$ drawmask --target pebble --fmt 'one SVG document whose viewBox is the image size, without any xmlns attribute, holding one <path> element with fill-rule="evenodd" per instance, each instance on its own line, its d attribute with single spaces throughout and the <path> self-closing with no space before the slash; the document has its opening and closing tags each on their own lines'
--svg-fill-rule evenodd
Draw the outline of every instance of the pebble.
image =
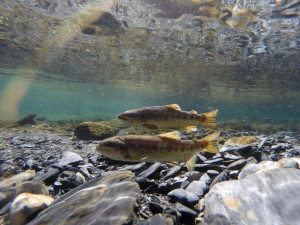
<svg viewBox="0 0 300 225">
<path fill-rule="evenodd" d="M 198 196 L 199 198 L 203 196 L 204 194 L 208 189 L 207 184 L 203 181 L 194 181 L 190 183 L 186 188 L 186 190 Z"/>
<path fill-rule="evenodd" d="M 199 200 L 199 197 L 196 195 L 184 189 L 176 189 L 168 193 L 168 195 L 172 201 L 177 201 L 189 207 L 191 207 L 196 204 Z"/>
</svg>

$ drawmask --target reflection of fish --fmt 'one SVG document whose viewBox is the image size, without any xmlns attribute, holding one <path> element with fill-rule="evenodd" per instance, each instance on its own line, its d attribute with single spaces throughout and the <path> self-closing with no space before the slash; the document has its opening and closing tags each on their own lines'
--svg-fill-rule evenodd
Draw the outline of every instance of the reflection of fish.
<svg viewBox="0 0 300 225">
<path fill-rule="evenodd" d="M 196 125 L 201 124 L 211 128 L 216 129 L 216 117 L 218 110 L 215 110 L 211 112 L 199 114 L 195 111 L 191 111 L 189 112 L 185 111 L 181 111 L 180 107 L 176 104 L 171 105 L 161 106 L 154 106 L 137 109 L 127 111 L 117 116 L 122 121 L 130 125 L 137 127 L 141 127 L 145 128 L 149 130 L 164 129 L 178 129 L 185 128 L 188 130 L 192 130 L 196 129 Z"/>
<path fill-rule="evenodd" d="M 106 139 L 100 142 L 96 149 L 100 153 L 112 159 L 125 161 L 146 162 L 169 162 L 174 161 L 181 162 L 185 162 L 190 172 L 193 168 L 196 161 L 196 153 L 201 150 L 213 153 L 218 153 L 219 151 L 216 141 L 219 136 L 220 132 L 216 132 L 200 140 L 180 140 L 180 134 L 178 131 L 171 132 L 162 134 L 155 136 L 132 135 L 122 136 L 117 136 Z"/>
</svg>

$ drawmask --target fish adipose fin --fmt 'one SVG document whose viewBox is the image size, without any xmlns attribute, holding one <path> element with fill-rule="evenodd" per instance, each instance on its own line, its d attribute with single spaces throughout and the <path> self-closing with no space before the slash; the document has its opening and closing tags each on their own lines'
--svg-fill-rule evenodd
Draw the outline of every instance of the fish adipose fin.
<svg viewBox="0 0 300 225">
<path fill-rule="evenodd" d="M 142 125 L 145 129 L 150 130 L 154 130 L 158 129 L 158 127 L 154 125 L 150 124 L 144 124 Z"/>
<path fill-rule="evenodd" d="M 197 114 L 197 111 L 193 110 L 189 112 L 192 114 Z"/>
<path fill-rule="evenodd" d="M 187 166 L 189 172 L 192 172 L 194 168 L 197 158 L 197 154 L 193 155 L 186 163 L 186 167 Z"/>
<path fill-rule="evenodd" d="M 216 129 L 216 119 L 218 111 L 219 110 L 215 110 L 207 113 L 200 114 L 200 116 L 206 118 L 200 123 L 204 126 L 214 129 Z"/>
<path fill-rule="evenodd" d="M 205 146 L 203 150 L 204 151 L 212 153 L 218 153 L 219 151 L 219 149 L 217 143 L 218 138 L 221 132 L 219 131 L 217 131 L 202 139 L 199 141 L 205 143 Z"/>
<path fill-rule="evenodd" d="M 168 108 L 176 110 L 181 110 L 181 109 L 178 104 L 172 104 L 168 105 L 165 105 L 166 108 Z"/>
<path fill-rule="evenodd" d="M 174 132 L 170 132 L 157 135 L 161 138 L 170 139 L 177 140 L 181 140 L 181 137 L 179 131 L 172 131 Z"/>
</svg>

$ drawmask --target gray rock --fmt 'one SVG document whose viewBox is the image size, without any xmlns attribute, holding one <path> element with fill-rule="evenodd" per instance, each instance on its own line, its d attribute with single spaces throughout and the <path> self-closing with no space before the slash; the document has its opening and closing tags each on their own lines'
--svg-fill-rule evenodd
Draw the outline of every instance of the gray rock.
<svg viewBox="0 0 300 225">
<path fill-rule="evenodd" d="M 278 168 L 279 166 L 280 165 L 276 162 L 270 161 L 263 161 L 258 164 L 250 164 L 246 165 L 240 173 L 238 179 L 242 179 L 246 177 L 247 175 L 255 173 L 263 169 L 267 169 Z"/>
<path fill-rule="evenodd" d="M 205 219 L 217 214 L 225 217 L 230 220 L 233 224 L 249 224 L 258 225 L 263 224 L 267 225 L 280 224 L 285 224 L 289 225 L 300 224 L 300 215 L 298 211 L 300 204 L 299 200 L 300 196 L 299 190 L 300 186 L 300 170 L 288 168 L 276 168 L 278 169 L 266 170 L 259 173 L 249 175 L 243 179 L 235 181 L 229 181 L 216 184 L 204 198 L 205 212 Z"/>
<path fill-rule="evenodd" d="M 194 221 L 194 220 L 197 216 L 199 214 L 195 211 L 179 203 L 176 203 L 175 207 L 178 212 L 180 212 L 181 216 L 184 217 L 189 218 L 189 222 Z"/>
<path fill-rule="evenodd" d="M 142 180 L 143 179 L 152 177 L 156 175 L 157 175 L 157 171 L 158 173 L 161 168 L 162 163 L 161 165 L 161 163 L 156 163 L 152 165 L 147 169 L 139 174 L 138 175 L 136 179 L 138 181 Z"/>
<path fill-rule="evenodd" d="M 94 224 L 113 225 L 132 224 L 136 219 L 134 211 L 134 206 L 140 195 L 140 190 L 138 184 L 134 180 L 134 174 L 129 171 L 118 171 L 114 172 L 107 172 L 100 177 L 86 183 L 70 191 L 56 201 L 49 207 L 38 215 L 35 219 L 31 221 L 28 225 L 45 224 L 58 224 L 62 225 L 71 223 L 74 224 L 85 224 L 89 225 Z"/>
<path fill-rule="evenodd" d="M 54 200 L 52 197 L 40 194 L 39 194 L 22 193 L 15 198 L 11 205 L 9 209 L 9 219 L 11 224 L 14 225 L 25 225 L 34 216 L 38 213 L 43 210 L 53 202 Z"/>
<path fill-rule="evenodd" d="M 43 184 L 38 182 L 31 181 L 27 181 L 20 184 L 16 185 L 15 189 L 16 191 L 16 195 L 18 195 L 22 193 L 27 193 L 36 194 L 49 195 L 47 187 Z"/>
<path fill-rule="evenodd" d="M 23 172 L 6 179 L 0 182 L 0 187 L 7 187 L 14 186 L 21 183 L 25 181 L 28 181 L 33 179 L 35 175 L 35 171 L 33 170 L 28 170 Z"/>
<path fill-rule="evenodd" d="M 199 201 L 199 197 L 196 195 L 190 192 L 183 189 L 176 189 L 168 193 L 168 195 L 172 201 L 177 201 L 185 205 L 190 207 L 194 205 Z"/>
<path fill-rule="evenodd" d="M 76 166 L 77 165 L 84 163 L 84 161 L 82 157 L 78 154 L 74 152 L 66 151 L 64 153 L 63 151 L 62 158 L 59 160 L 58 164 L 63 167 L 63 166 L 70 165 Z"/>
<path fill-rule="evenodd" d="M 228 165 L 227 168 L 229 170 L 235 170 L 242 169 L 247 163 L 245 159 L 240 159 Z"/>
<path fill-rule="evenodd" d="M 207 184 L 203 181 L 195 181 L 191 182 L 187 187 L 186 190 L 198 196 L 198 197 L 202 197 L 207 189 L 208 189 Z"/>
<path fill-rule="evenodd" d="M 153 216 L 149 224 L 150 225 L 167 225 L 164 219 L 161 214 L 157 214 Z"/>
<path fill-rule="evenodd" d="M 201 177 L 199 181 L 203 181 L 207 184 L 211 182 L 212 179 L 211 178 L 207 173 L 204 173 Z"/>
<path fill-rule="evenodd" d="M 219 175 L 214 178 L 210 185 L 210 188 L 215 185 L 215 184 L 220 182 L 223 181 L 227 180 L 229 177 L 229 170 L 225 170 L 223 171 L 219 174 Z"/>
</svg>

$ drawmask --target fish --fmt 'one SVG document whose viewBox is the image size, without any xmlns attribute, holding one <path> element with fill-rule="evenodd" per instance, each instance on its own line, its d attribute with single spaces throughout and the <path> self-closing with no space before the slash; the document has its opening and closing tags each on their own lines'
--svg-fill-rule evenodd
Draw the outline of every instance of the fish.
<svg viewBox="0 0 300 225">
<path fill-rule="evenodd" d="M 181 140 L 179 131 L 174 131 L 172 132 L 164 133 L 157 135 L 133 135 L 115 136 L 103 140 L 96 146 L 96 151 L 109 158 L 116 160 L 135 162 L 186 162 L 186 165 L 189 171 L 192 171 L 195 165 L 197 156 L 197 152 L 202 151 L 213 153 L 218 153 L 219 149 L 217 145 L 217 140 L 221 131 L 217 131 L 199 140 L 195 139 L 191 140 Z"/>
<path fill-rule="evenodd" d="M 182 111 L 178 104 L 171 104 L 170 105 L 160 106 L 153 106 L 136 109 L 130 110 L 127 111 L 118 115 L 118 119 L 124 123 L 128 124 L 128 125 L 152 131 L 154 130 L 169 129 L 179 130 L 183 128 L 189 131 L 193 131 L 197 130 L 197 125 L 200 124 L 209 128 L 216 129 L 216 118 L 218 110 L 215 110 L 207 113 L 197 114 L 197 112 L 193 110 L 189 112 L 187 111 Z"/>
</svg>

